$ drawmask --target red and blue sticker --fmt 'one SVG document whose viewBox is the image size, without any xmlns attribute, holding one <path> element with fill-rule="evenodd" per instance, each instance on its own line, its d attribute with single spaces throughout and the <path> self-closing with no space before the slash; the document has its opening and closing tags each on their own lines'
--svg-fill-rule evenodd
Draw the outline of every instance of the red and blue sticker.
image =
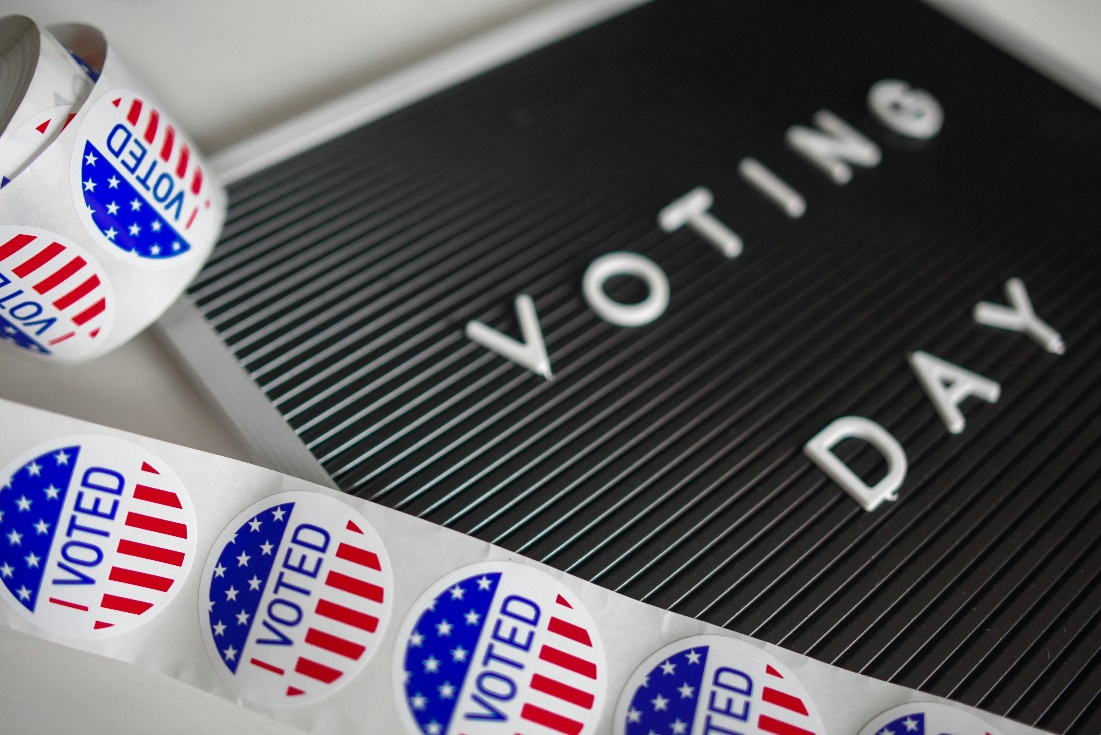
<svg viewBox="0 0 1101 735">
<path fill-rule="evenodd" d="M 38 355 L 65 361 L 76 361 L 86 358 L 103 343 L 114 316 L 114 297 L 104 270 L 84 248 L 56 234 L 36 228 L 0 225 L 0 341 Z"/>
<path fill-rule="evenodd" d="M 135 263 L 165 263 L 195 250 L 204 251 L 213 245 L 220 224 L 212 206 L 212 183 L 206 177 L 194 149 L 171 119 L 148 99 L 125 90 L 114 90 L 98 98 L 81 124 L 72 166 L 72 188 L 78 214 L 92 238 L 111 252 Z"/>
<path fill-rule="evenodd" d="M 594 623 L 578 598 L 558 580 L 530 566 L 508 562 L 484 562 L 459 569 L 438 581 L 420 597 L 402 626 L 395 654 L 393 679 L 398 706 L 409 733 L 429 735 L 590 735 L 594 733 L 604 702 L 608 674 L 604 650 Z"/>
<path fill-rule="evenodd" d="M 346 503 L 321 493 L 299 491 L 277 494 L 252 505 L 231 522 L 216 541 L 201 580 L 200 617 L 206 648 L 217 668 L 242 696 L 255 702 L 272 705 L 294 705 L 315 701 L 341 688 L 361 671 L 377 650 L 389 620 L 393 594 L 392 568 L 379 536 L 362 515 Z"/>
<path fill-rule="evenodd" d="M 979 718 L 962 709 L 937 702 L 916 702 L 895 707 L 880 714 L 870 722 L 860 731 L 860 735 L 998 735 L 999 731 Z"/>
<path fill-rule="evenodd" d="M 672 643 L 649 657 L 631 675 L 618 704 L 614 720 L 614 732 L 618 735 L 689 735 L 735 733 L 739 735 L 823 735 L 824 731 L 819 715 L 807 692 L 790 670 L 761 648 L 731 637 L 711 635 L 701 635 Z"/>
<path fill-rule="evenodd" d="M 74 436 L 40 445 L 12 461 L 0 474 L 0 597 L 25 619 L 54 636 L 72 638 L 98 638 L 134 628 L 152 618 L 174 598 L 190 568 L 195 552 L 195 515 L 186 490 L 164 462 L 147 449 L 108 436 Z"/>
</svg>

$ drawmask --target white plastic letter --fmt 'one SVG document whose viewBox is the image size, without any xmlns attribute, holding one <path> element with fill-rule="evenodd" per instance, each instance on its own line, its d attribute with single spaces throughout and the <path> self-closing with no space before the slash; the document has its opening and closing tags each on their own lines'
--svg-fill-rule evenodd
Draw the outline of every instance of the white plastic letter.
<svg viewBox="0 0 1101 735">
<path fill-rule="evenodd" d="M 937 99 L 925 90 L 913 89 L 907 82 L 895 79 L 885 79 L 876 83 L 870 88 L 867 99 L 869 109 L 879 122 L 896 133 L 915 139 L 931 139 L 939 133 L 943 125 L 943 111 Z"/>
<path fill-rule="evenodd" d="M 686 225 L 714 246 L 728 259 L 735 258 L 741 254 L 743 247 L 740 237 L 708 211 L 713 203 L 713 193 L 705 187 L 697 187 L 665 207 L 659 213 L 658 218 L 659 224 L 665 232 L 675 232 Z"/>
<path fill-rule="evenodd" d="M 614 325 L 625 327 L 636 327 L 646 325 L 661 317 L 668 305 L 670 296 L 669 282 L 663 270 L 653 261 L 639 254 L 627 252 L 612 252 L 599 257 L 590 264 L 583 277 L 583 296 L 590 307 L 600 318 Z M 615 276 L 633 276 L 643 281 L 649 290 L 645 300 L 635 304 L 625 304 L 612 300 L 603 289 L 606 281 Z"/>
<path fill-rule="evenodd" d="M 850 163 L 867 168 L 877 167 L 881 160 L 881 152 L 877 145 L 828 110 L 820 110 L 813 118 L 818 129 L 792 125 L 786 132 L 786 141 L 791 147 L 828 174 L 836 184 L 847 184 L 852 178 Z"/>
<path fill-rule="evenodd" d="M 965 428 L 965 419 L 958 405 L 968 396 L 975 396 L 990 403 L 996 403 L 1000 396 L 1000 385 L 996 382 L 941 359 L 923 351 L 917 351 L 910 354 L 908 359 L 920 383 L 929 397 L 949 432 L 959 435 Z"/>
<path fill-rule="evenodd" d="M 467 323 L 465 333 L 468 338 L 495 353 L 547 379 L 552 377 L 551 366 L 533 301 L 529 295 L 521 294 L 515 298 L 515 307 L 523 341 L 522 343 L 496 330 L 481 322 L 472 320 Z"/>
<path fill-rule="evenodd" d="M 752 185 L 776 204 L 791 218 L 801 218 L 806 211 L 806 204 L 804 199 L 800 194 L 768 168 L 755 158 L 745 157 L 739 164 L 739 172 L 743 179 Z"/>
<path fill-rule="evenodd" d="M 876 422 L 857 416 L 847 416 L 835 420 L 804 445 L 804 454 L 838 484 L 867 511 L 873 511 L 883 502 L 897 500 L 897 493 L 904 481 L 908 470 L 908 461 L 902 446 L 889 432 Z M 879 451 L 887 463 L 888 469 L 886 474 L 874 487 L 870 487 L 858 476 L 831 450 L 844 439 L 861 439 Z"/>
<path fill-rule="evenodd" d="M 1061 355 L 1065 353 L 1065 345 L 1060 334 L 1036 315 L 1024 284 L 1020 278 L 1011 278 L 1005 284 L 1004 290 L 1010 306 L 1005 306 L 988 302 L 980 302 L 974 307 L 973 316 L 976 322 L 982 325 L 1023 333 L 1030 337 L 1046 350 L 1054 354 Z"/>
</svg>

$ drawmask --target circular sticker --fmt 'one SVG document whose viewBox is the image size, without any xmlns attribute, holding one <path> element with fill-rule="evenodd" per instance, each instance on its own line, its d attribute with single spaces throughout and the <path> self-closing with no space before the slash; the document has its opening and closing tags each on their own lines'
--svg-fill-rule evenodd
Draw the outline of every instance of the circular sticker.
<svg viewBox="0 0 1101 735">
<path fill-rule="evenodd" d="M 379 536 L 361 514 L 342 501 L 320 493 L 295 491 L 277 494 L 256 503 L 237 516 L 221 534 L 207 562 L 201 582 L 200 619 L 207 650 L 219 670 L 245 698 L 269 705 L 292 705 L 315 701 L 340 688 L 362 670 L 378 647 L 390 617 L 393 589 L 391 564 Z"/>
<path fill-rule="evenodd" d="M 553 577 L 530 566 L 509 562 L 485 562 L 461 568 L 441 579 L 421 596 L 404 622 L 395 652 L 393 680 L 398 707 L 409 732 L 430 735 L 512 735 L 519 731 L 531 735 L 580 735 L 594 732 L 603 706 L 608 677 L 604 651 L 593 621 L 574 594 Z"/>
<path fill-rule="evenodd" d="M 64 361 L 82 359 L 94 351 L 103 342 L 114 317 L 114 297 L 104 270 L 84 248 L 55 234 L 37 228 L 0 225 L 0 341 L 42 356 L 49 356 Z"/>
<path fill-rule="evenodd" d="M 998 735 L 999 731 L 967 711 L 937 702 L 917 702 L 896 707 L 879 714 L 860 731 L 860 735 Z"/>
<path fill-rule="evenodd" d="M 701 635 L 671 643 L 649 657 L 632 673 L 617 705 L 613 731 L 618 735 L 696 735 L 700 733 L 738 733 L 742 735 L 822 735 L 824 729 L 817 711 L 807 692 L 790 671 L 774 657 L 754 645 L 729 637 L 714 635 Z"/>
<path fill-rule="evenodd" d="M 112 252 L 134 263 L 165 263 L 195 250 L 202 251 L 213 245 L 218 223 L 211 205 L 211 188 L 190 145 L 168 117 L 147 100 L 127 90 L 114 90 L 98 98 L 81 124 L 70 178 L 77 211 L 92 238 Z"/>
<path fill-rule="evenodd" d="M 172 600 L 190 569 L 195 550 L 195 515 L 186 490 L 164 462 L 147 449 L 110 436 L 74 436 L 55 440 L 24 453 L 0 471 L 0 525 L 0 596 L 22 616 L 50 633 L 73 638 L 95 638 L 131 629 L 152 618 Z"/>
</svg>

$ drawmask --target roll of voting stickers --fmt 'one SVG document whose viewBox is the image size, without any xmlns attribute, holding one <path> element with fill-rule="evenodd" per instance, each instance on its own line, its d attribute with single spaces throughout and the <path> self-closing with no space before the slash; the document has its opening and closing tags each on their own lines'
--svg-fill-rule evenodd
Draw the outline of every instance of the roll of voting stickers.
<svg viewBox="0 0 1101 735">
<path fill-rule="evenodd" d="M 701 635 L 671 643 L 650 656 L 632 673 L 617 705 L 613 732 L 617 735 L 729 735 L 822 735 L 825 731 L 811 697 L 789 669 L 761 648 L 734 638 L 714 635 Z"/>
<path fill-rule="evenodd" d="M 191 567 L 196 547 L 196 519 L 188 493 L 167 465 L 150 451 L 117 438 L 93 435 L 65 437 L 34 448 L 8 463 L 0 473 L 0 591 L 7 605 L 48 637 L 92 639 L 121 633 L 148 621 L 171 602 Z"/>
<path fill-rule="evenodd" d="M 200 585 L 200 622 L 207 651 L 216 667 L 242 697 L 261 704 L 290 705 L 313 702 L 345 685 L 361 671 L 376 651 L 390 617 L 394 582 L 390 562 L 380 538 L 364 517 L 345 502 L 319 493 L 297 491 L 278 494 L 254 504 L 236 517 L 217 540 L 207 562 Z"/>
<path fill-rule="evenodd" d="M 895 707 L 877 716 L 860 731 L 859 735 L 1001 735 L 992 726 L 966 711 L 946 704 L 935 702 L 919 702 Z"/>
<path fill-rule="evenodd" d="M 432 735 L 582 735 L 595 733 L 605 696 L 608 675 L 604 652 L 595 624 L 576 596 L 558 580 L 533 567 L 511 562 L 485 562 L 461 568 L 438 581 L 421 596 L 405 620 L 396 645 L 392 679 L 399 709 L 408 732 Z"/>
</svg>

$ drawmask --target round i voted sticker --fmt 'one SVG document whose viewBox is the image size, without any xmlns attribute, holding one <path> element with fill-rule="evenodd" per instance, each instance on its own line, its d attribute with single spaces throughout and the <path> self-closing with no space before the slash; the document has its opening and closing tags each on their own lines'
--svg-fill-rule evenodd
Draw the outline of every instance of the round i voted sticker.
<svg viewBox="0 0 1101 735">
<path fill-rule="evenodd" d="M 968 712 L 945 704 L 934 702 L 917 702 L 896 707 L 879 714 L 860 731 L 860 735 L 1000 735 L 998 731 L 982 720 Z"/>
<path fill-rule="evenodd" d="M 649 657 L 633 672 L 619 700 L 614 720 L 614 732 L 618 735 L 690 735 L 734 733 L 741 735 L 822 735 L 824 731 L 819 715 L 807 692 L 791 672 L 775 658 L 760 648 L 734 638 L 714 635 L 701 635 L 672 643 Z"/>
<path fill-rule="evenodd" d="M 177 126 L 149 100 L 127 90 L 114 90 L 100 97 L 80 126 L 78 146 L 72 162 L 71 183 L 77 210 L 91 237 L 111 252 L 136 263 L 162 263 L 174 261 L 192 251 L 203 251 L 214 243 L 219 224 L 211 206 L 211 182 L 205 178 L 197 157 Z"/>
<path fill-rule="evenodd" d="M 95 638 L 131 629 L 152 618 L 172 600 L 191 566 L 195 550 L 195 515 L 186 490 L 164 462 L 147 449 L 109 436 L 74 436 L 48 442 L 21 455 L 0 471 L 0 578 L 0 596 L 22 616 L 53 635 L 77 638 Z"/>
<path fill-rule="evenodd" d="M 346 684 L 366 665 L 378 647 L 390 617 L 393 589 L 391 565 L 379 536 L 361 514 L 341 500 L 316 492 L 295 491 L 277 494 L 256 503 L 237 516 L 220 535 L 207 562 L 201 582 L 200 615 L 206 649 L 219 670 L 242 696 L 262 704 L 291 705 L 316 701 Z"/>
<path fill-rule="evenodd" d="M 553 577 L 533 567 L 511 562 L 485 562 L 461 568 L 439 580 L 420 597 L 402 625 L 395 652 L 393 681 L 398 705 L 409 732 L 430 735 L 581 735 L 594 733 L 603 705 L 608 676 L 604 652 L 594 622 L 573 593 Z"/>
</svg>

